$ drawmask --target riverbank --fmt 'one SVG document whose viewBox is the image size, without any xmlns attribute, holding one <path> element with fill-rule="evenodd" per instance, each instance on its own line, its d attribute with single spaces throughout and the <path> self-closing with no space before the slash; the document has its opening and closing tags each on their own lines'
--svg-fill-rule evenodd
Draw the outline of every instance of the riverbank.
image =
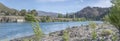
<svg viewBox="0 0 120 41">
<path fill-rule="evenodd" d="M 75 27 L 64 29 L 69 32 L 69 41 L 86 41 L 84 40 L 88 41 L 92 41 L 93 40 L 92 37 L 92 32 L 93 32 L 91 27 L 87 25 L 83 26 L 73 26 Z M 96 31 L 97 36 L 96 39 L 98 41 L 102 40 L 102 39 L 106 41 L 112 41 L 112 40 L 116 35 L 117 39 L 119 39 L 118 35 L 119 36 L 118 30 L 113 26 L 109 24 L 97 24 L 97 28 L 95 29 Z M 63 36 L 63 31 L 65 30 L 63 30 L 59 31 L 53 32 L 47 35 L 44 35 L 42 39 L 40 40 L 45 41 L 63 41 L 62 34 Z M 34 35 L 32 36 L 31 36 L 20 38 L 14 39 L 10 41 L 23 41 L 23 39 L 32 39 L 30 38 L 34 39 Z M 120 40 L 116 40 L 119 41 L 120 41 Z M 115 35 L 114 36 L 114 34 L 115 34 Z"/>
<path fill-rule="evenodd" d="M 63 22 L 76 21 L 85 21 L 87 19 L 81 18 L 74 18 L 76 19 L 72 18 L 59 18 L 55 17 L 43 16 L 36 16 L 35 18 L 40 22 Z M 25 16 L 0 16 L 0 23 L 5 23 L 18 22 L 18 23 L 21 22 L 27 22 L 27 19 L 26 21 Z"/>
</svg>

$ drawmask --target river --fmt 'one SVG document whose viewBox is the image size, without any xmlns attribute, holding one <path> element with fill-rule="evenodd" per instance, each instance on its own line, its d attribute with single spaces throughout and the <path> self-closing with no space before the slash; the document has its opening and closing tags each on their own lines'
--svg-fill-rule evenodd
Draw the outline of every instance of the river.
<svg viewBox="0 0 120 41">
<path fill-rule="evenodd" d="M 33 35 L 33 32 L 32 27 L 30 23 L 0 23 L 0 40 L 8 39 L 6 40 L 8 40 L 21 37 Z M 86 21 L 82 22 L 50 22 L 44 23 L 40 23 L 40 26 L 42 30 L 45 34 L 50 34 L 48 33 L 53 32 L 65 29 L 69 27 L 76 26 L 86 25 L 89 24 L 89 21 Z M 97 23 L 103 23 L 100 21 L 93 21 Z"/>
</svg>

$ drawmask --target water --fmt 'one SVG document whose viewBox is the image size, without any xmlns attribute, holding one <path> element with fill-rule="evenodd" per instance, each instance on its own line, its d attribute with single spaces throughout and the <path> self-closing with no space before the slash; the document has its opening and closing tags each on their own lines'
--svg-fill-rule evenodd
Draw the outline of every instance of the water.
<svg viewBox="0 0 120 41">
<path fill-rule="evenodd" d="M 9 39 L 7 40 L 16 38 L 21 37 L 33 35 L 33 33 L 32 28 L 30 23 L 0 23 L 0 40 Z M 48 33 L 57 31 L 65 29 L 69 27 L 76 26 L 86 25 L 90 22 L 86 21 L 84 22 L 54 22 L 44 23 L 40 23 L 40 26 L 42 30 L 45 34 L 49 34 Z M 97 23 L 103 23 L 100 21 L 94 21 Z"/>
</svg>

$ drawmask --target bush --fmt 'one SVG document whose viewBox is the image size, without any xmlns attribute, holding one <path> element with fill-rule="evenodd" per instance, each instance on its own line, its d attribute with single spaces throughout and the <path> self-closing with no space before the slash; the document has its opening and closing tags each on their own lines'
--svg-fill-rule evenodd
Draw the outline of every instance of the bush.
<svg viewBox="0 0 120 41">
<path fill-rule="evenodd" d="M 113 34 L 112 41 L 117 41 L 118 37 L 116 34 Z"/>
<path fill-rule="evenodd" d="M 114 4 L 111 9 L 110 14 L 108 16 L 109 20 L 108 21 L 118 29 L 120 33 L 120 0 L 113 0 L 112 3 Z"/>
<path fill-rule="evenodd" d="M 43 34 L 42 29 L 41 29 L 38 21 L 36 19 L 36 22 L 32 22 L 32 26 L 35 36 L 35 41 L 41 40 L 39 39 L 42 38 Z"/>
<path fill-rule="evenodd" d="M 39 24 L 38 20 L 36 20 L 34 15 L 30 14 L 29 15 L 25 15 L 27 16 L 25 17 L 27 21 L 30 21 L 32 25 L 33 30 L 35 35 L 35 41 L 39 41 L 40 39 L 41 37 L 42 39 L 43 34 Z"/>
<path fill-rule="evenodd" d="M 63 40 L 65 41 L 69 41 L 69 36 L 68 31 L 64 30 L 63 36 Z"/>
<path fill-rule="evenodd" d="M 97 23 L 91 22 L 90 21 L 89 25 L 92 29 L 92 39 L 95 40 L 96 40 L 97 36 L 97 34 L 95 28 L 97 27 L 96 24 Z"/>
<path fill-rule="evenodd" d="M 97 23 L 91 22 L 90 21 L 89 26 L 93 29 L 95 29 L 97 27 L 96 24 Z"/>
<path fill-rule="evenodd" d="M 31 41 L 28 39 L 23 39 L 23 41 Z"/>
<path fill-rule="evenodd" d="M 101 32 L 101 36 L 108 36 L 112 34 L 114 32 L 112 30 L 106 29 L 108 30 L 104 30 Z"/>
<path fill-rule="evenodd" d="M 97 36 L 97 35 L 96 31 L 93 31 L 92 34 L 92 39 L 95 40 L 96 40 Z"/>
<path fill-rule="evenodd" d="M 30 22 L 33 21 L 35 22 L 35 16 L 31 14 L 27 14 L 26 16 L 25 14 L 25 20 Z"/>
</svg>

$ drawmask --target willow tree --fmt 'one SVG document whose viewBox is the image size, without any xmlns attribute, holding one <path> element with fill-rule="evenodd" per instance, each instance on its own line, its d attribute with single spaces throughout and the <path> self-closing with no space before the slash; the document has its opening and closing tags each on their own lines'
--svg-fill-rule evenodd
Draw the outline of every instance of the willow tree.
<svg viewBox="0 0 120 41">
<path fill-rule="evenodd" d="M 107 20 L 119 30 L 119 34 L 120 32 L 120 0 L 112 0 L 113 5 L 110 12 L 108 16 L 109 20 Z"/>
</svg>

